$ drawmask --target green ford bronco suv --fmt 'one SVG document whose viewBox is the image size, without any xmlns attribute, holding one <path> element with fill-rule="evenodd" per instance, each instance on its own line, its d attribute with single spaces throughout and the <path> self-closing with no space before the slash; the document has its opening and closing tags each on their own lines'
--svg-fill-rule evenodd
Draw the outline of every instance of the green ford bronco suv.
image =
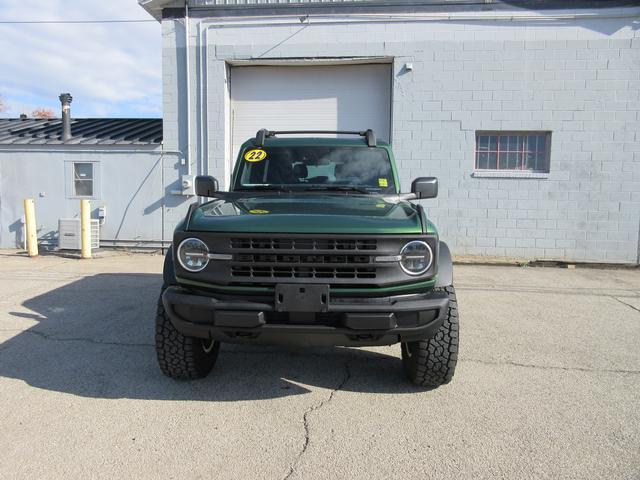
<svg viewBox="0 0 640 480">
<path fill-rule="evenodd" d="M 228 192 L 221 192 L 214 177 L 198 176 L 195 183 L 197 195 L 213 200 L 191 205 L 184 221 L 175 230 L 173 244 L 166 256 L 156 322 L 156 347 L 159 364 L 165 375 L 180 379 L 202 378 L 212 370 L 222 342 L 258 344 L 285 342 L 305 345 L 372 346 L 400 343 L 404 370 L 411 381 L 422 386 L 438 386 L 452 380 L 457 360 L 459 333 L 457 302 L 453 285 L 451 255 L 421 205 L 409 201 L 436 197 L 438 186 L 436 178 L 424 177 L 413 180 L 411 193 L 400 194 L 398 176 L 390 146 L 376 140 L 374 132 L 274 132 L 263 130 L 241 147 Z M 339 138 L 317 137 L 327 133 L 344 135 Z"/>
</svg>

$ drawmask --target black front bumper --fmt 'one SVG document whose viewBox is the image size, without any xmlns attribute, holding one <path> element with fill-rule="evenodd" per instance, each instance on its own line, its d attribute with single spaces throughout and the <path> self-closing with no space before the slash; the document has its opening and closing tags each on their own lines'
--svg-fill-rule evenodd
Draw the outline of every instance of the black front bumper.
<svg viewBox="0 0 640 480">
<path fill-rule="evenodd" d="M 310 345 L 340 345 L 345 346 L 388 345 L 403 341 L 412 341 L 433 337 L 442 324 L 450 303 L 445 292 L 434 292 L 418 295 L 391 297 L 380 299 L 331 299 L 325 313 L 287 313 L 277 312 L 273 301 L 257 301 L 241 297 L 222 298 L 172 285 L 162 293 L 162 301 L 168 317 L 177 330 L 187 336 L 216 339 L 223 342 L 236 343 L 290 343 Z"/>
</svg>

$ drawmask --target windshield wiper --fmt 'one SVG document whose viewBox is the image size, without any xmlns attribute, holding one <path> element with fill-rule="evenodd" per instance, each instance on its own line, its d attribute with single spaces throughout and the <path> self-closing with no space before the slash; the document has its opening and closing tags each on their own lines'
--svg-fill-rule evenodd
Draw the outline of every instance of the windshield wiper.
<svg viewBox="0 0 640 480">
<path fill-rule="evenodd" d="M 340 192 L 355 192 L 365 194 L 369 194 L 373 192 L 364 188 L 353 186 L 343 186 L 333 185 L 331 186 L 326 186 L 310 187 L 303 189 L 306 191 L 317 191 Z"/>
<path fill-rule="evenodd" d="M 265 191 L 284 192 L 288 193 L 292 190 L 282 186 L 272 185 L 255 185 L 257 186 L 245 187 L 235 190 L 238 191 L 248 192 L 255 191 Z"/>
</svg>

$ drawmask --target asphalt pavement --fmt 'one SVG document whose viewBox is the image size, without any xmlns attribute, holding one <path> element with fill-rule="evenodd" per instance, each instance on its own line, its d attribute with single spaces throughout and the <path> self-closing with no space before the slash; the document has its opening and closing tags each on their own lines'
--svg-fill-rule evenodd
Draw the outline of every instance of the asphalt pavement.
<svg viewBox="0 0 640 480">
<path fill-rule="evenodd" d="M 621 479 L 640 478 L 640 270 L 531 268 L 495 266 L 457 266 L 454 271 L 461 319 L 460 361 L 452 383 L 431 391 L 409 385 L 402 376 L 399 345 L 367 349 L 223 346 L 214 371 L 203 381 L 179 382 L 163 377 L 156 364 L 153 340 L 155 307 L 161 281 L 161 256 L 114 253 L 91 261 L 49 256 L 30 259 L 11 251 L 0 251 L 0 479 L 48 478 L 375 479 L 540 478 Z"/>
</svg>

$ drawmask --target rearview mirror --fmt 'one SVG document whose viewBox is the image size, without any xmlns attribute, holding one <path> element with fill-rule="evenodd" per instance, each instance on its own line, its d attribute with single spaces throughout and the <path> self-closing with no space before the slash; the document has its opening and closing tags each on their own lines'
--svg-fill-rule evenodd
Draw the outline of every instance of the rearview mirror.
<svg viewBox="0 0 640 480">
<path fill-rule="evenodd" d="M 412 183 L 411 188 L 411 193 L 414 194 L 416 199 L 436 198 L 438 194 L 438 182 L 437 178 L 433 177 L 420 177 L 415 179 Z"/>
<path fill-rule="evenodd" d="M 213 197 L 219 189 L 219 185 L 217 180 L 211 176 L 196 176 L 195 181 L 195 187 L 196 195 L 206 197 Z"/>
</svg>

